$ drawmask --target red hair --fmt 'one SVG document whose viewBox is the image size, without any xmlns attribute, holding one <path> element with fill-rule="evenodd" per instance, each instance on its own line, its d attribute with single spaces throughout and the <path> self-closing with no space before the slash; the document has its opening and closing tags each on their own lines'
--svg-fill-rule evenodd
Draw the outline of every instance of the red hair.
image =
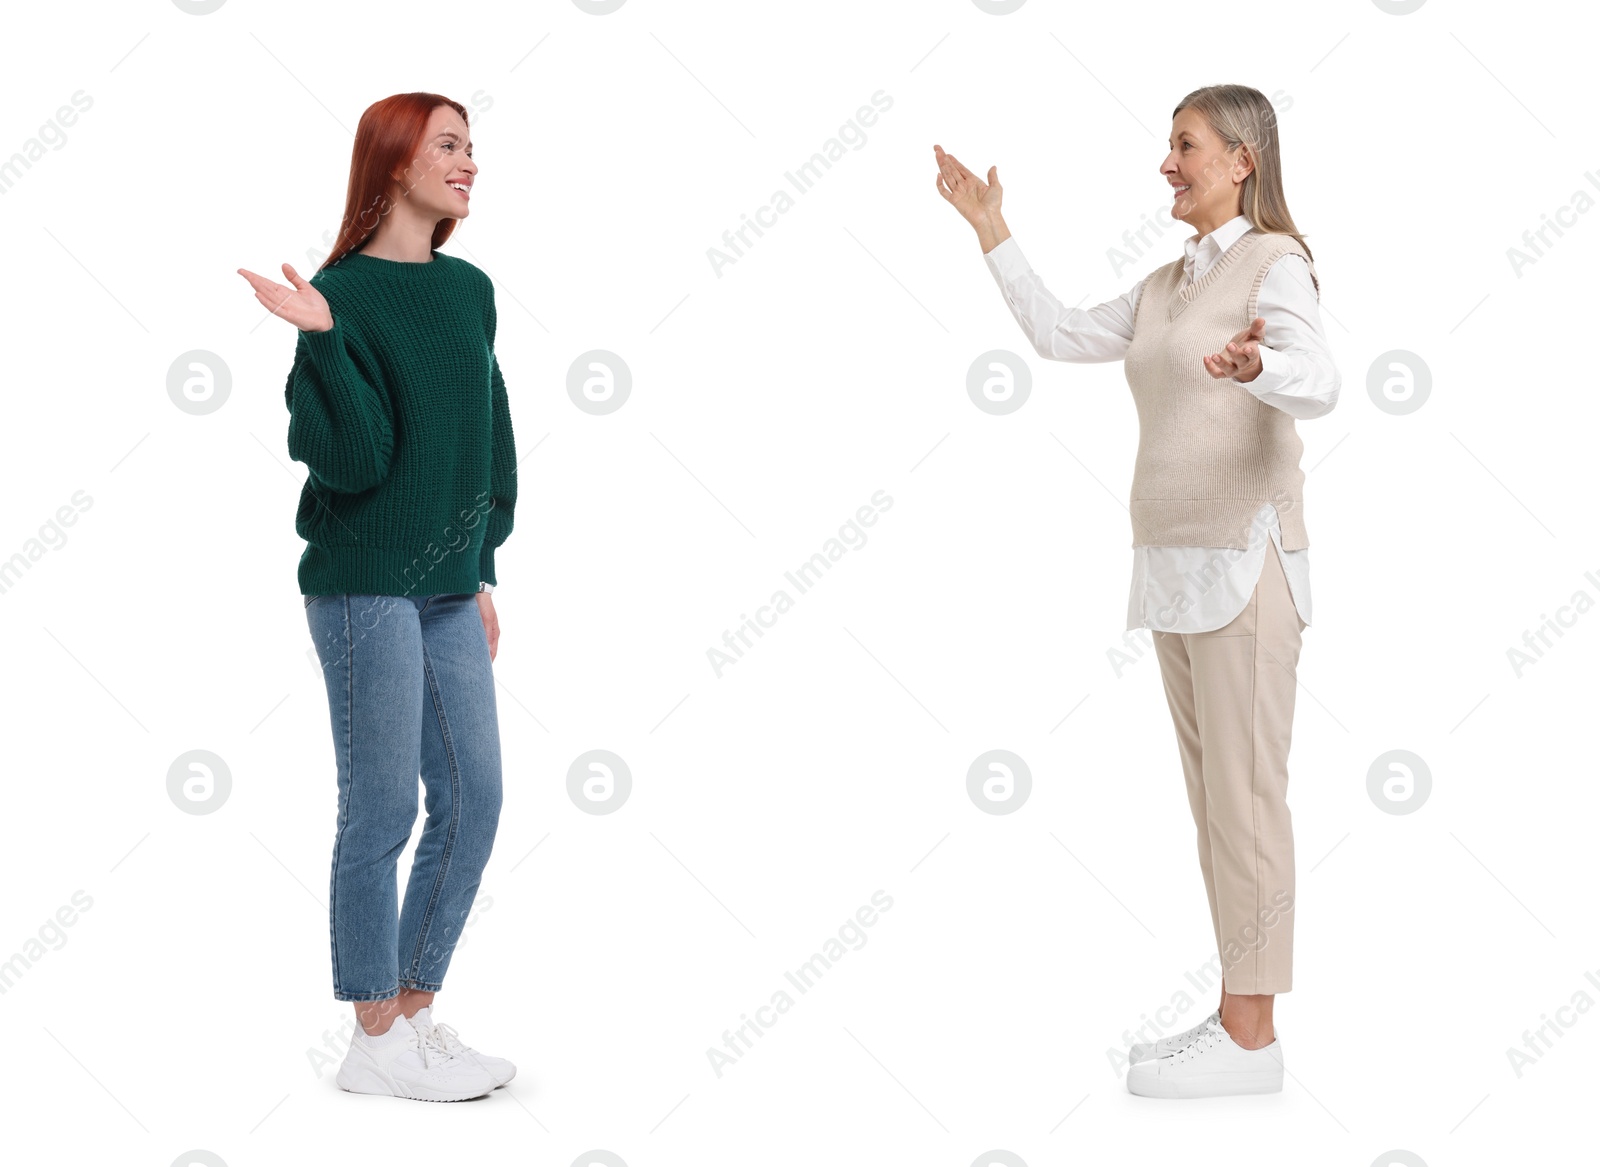
<svg viewBox="0 0 1600 1167">
<path fill-rule="evenodd" d="M 428 121 L 437 106 L 450 106 L 467 122 L 467 110 L 462 104 L 438 94 L 415 92 L 390 96 L 369 106 L 360 117 L 354 141 L 344 214 L 333 250 L 320 267 L 326 268 L 365 243 L 394 204 L 389 191 L 398 180 L 412 186 L 413 171 L 430 169 L 436 162 L 419 156 Z M 435 227 L 431 245 L 435 250 L 450 237 L 457 220 L 446 216 Z M 405 177 L 394 178 L 398 171 Z"/>
</svg>

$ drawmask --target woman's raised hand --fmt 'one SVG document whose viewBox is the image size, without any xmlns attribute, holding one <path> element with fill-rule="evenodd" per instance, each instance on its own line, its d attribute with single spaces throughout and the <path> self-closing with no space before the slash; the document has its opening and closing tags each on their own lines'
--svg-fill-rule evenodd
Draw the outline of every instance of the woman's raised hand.
<svg viewBox="0 0 1600 1167">
<path fill-rule="evenodd" d="M 259 302 L 271 312 L 285 319 L 305 332 L 327 331 L 333 327 L 331 311 L 325 299 L 319 291 L 299 275 L 290 264 L 284 263 L 282 267 L 286 277 L 293 286 L 287 287 L 243 268 L 236 269 L 251 285 Z"/>
<path fill-rule="evenodd" d="M 1225 351 L 1203 356 L 1203 365 L 1214 379 L 1235 379 L 1241 382 L 1253 381 L 1262 371 L 1263 367 L 1259 354 L 1260 342 L 1264 335 L 1265 318 L 1255 317 L 1249 326 L 1235 334 L 1227 344 Z"/>
<path fill-rule="evenodd" d="M 997 167 L 990 167 L 987 182 L 979 178 L 957 159 L 935 143 L 934 148 L 938 171 L 936 185 L 941 195 L 973 226 L 977 227 L 999 213 L 1001 207 L 1002 189 L 997 176 Z"/>
</svg>

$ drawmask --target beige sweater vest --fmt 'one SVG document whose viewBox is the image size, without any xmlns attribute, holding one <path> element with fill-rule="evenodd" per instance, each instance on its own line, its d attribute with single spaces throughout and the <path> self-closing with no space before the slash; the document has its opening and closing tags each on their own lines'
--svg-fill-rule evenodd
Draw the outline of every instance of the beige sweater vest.
<svg viewBox="0 0 1600 1167">
<path fill-rule="evenodd" d="M 1311 258 L 1292 236 L 1249 230 L 1231 245 L 1201 277 L 1180 290 L 1185 266 L 1181 258 L 1153 272 L 1140 291 L 1132 339 L 1123 363 L 1137 409 L 1140 435 L 1130 499 L 1134 546 L 1247 547 L 1251 520 L 1264 503 L 1272 503 L 1278 512 L 1283 550 L 1299 550 L 1310 546 L 1303 518 L 1301 444 L 1291 415 L 1258 399 L 1247 389 L 1210 376 L 1201 358 L 1219 351 L 1257 315 L 1257 297 L 1270 266 L 1288 251 Z"/>
</svg>

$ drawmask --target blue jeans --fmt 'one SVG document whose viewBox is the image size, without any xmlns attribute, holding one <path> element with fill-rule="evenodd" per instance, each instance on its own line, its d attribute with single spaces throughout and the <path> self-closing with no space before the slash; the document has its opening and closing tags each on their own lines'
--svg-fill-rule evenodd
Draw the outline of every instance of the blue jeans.
<svg viewBox="0 0 1600 1167">
<path fill-rule="evenodd" d="M 495 693 L 487 636 L 474 594 L 415 596 L 348 594 L 304 597 L 305 615 L 322 665 L 329 701 L 337 769 L 338 809 L 330 888 L 330 926 L 334 996 L 342 1001 L 384 1001 L 405 988 L 438 992 L 476 894 L 496 833 L 502 798 L 501 759 Z M 426 822 L 415 853 L 403 905 L 397 905 L 397 860 L 416 823 L 418 772 L 425 789 Z"/>
</svg>

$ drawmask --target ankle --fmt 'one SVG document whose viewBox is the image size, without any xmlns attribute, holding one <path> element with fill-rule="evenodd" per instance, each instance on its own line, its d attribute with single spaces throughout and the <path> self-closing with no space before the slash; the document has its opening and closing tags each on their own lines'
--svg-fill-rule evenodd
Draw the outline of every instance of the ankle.
<svg viewBox="0 0 1600 1167">
<path fill-rule="evenodd" d="M 396 1006 L 408 1019 L 412 1017 L 423 1008 L 431 1006 L 432 1001 L 435 994 L 430 991 L 418 990 L 402 987 L 395 998 Z"/>
<path fill-rule="evenodd" d="M 359 1027 L 370 1037 L 381 1037 L 391 1029 L 396 1018 L 404 1014 L 393 997 L 377 1001 L 365 1001 L 358 1003 L 355 1011 Z"/>
<path fill-rule="evenodd" d="M 1271 1020 L 1242 1020 L 1235 1017 L 1225 1016 L 1222 1021 L 1223 1027 L 1235 1044 L 1244 1049 L 1251 1050 L 1262 1048 L 1273 1043 L 1277 1039 Z"/>
</svg>

